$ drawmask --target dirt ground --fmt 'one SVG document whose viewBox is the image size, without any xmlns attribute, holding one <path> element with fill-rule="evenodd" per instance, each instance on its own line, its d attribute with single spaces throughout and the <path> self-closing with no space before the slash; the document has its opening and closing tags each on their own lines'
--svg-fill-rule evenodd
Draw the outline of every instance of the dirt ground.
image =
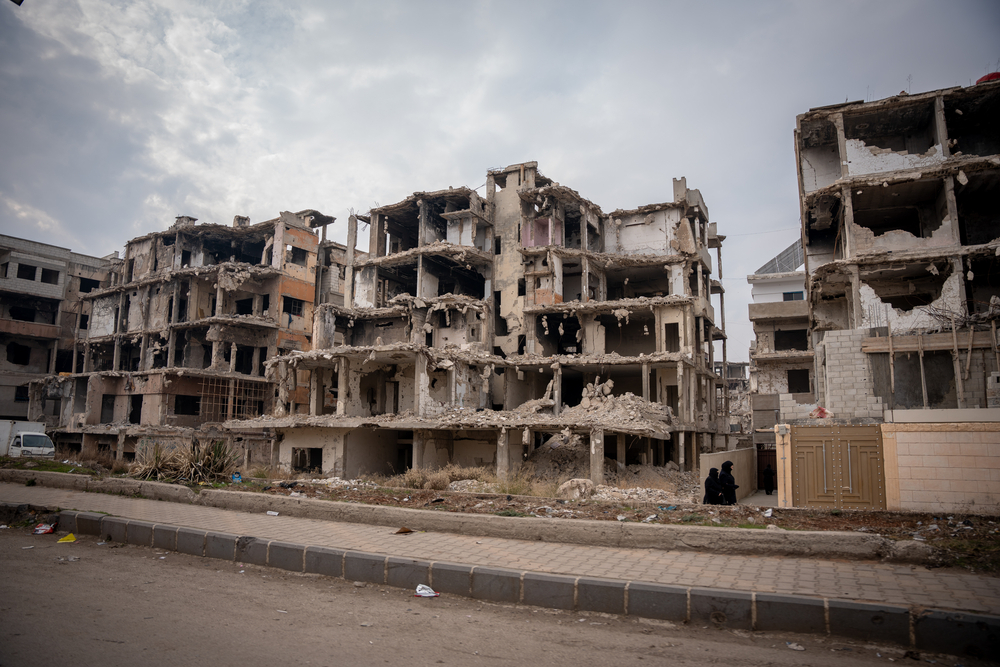
<svg viewBox="0 0 1000 667">
<path fill-rule="evenodd" d="M 671 664 L 808 665 L 818 666 L 885 665 L 888 659 L 910 665 L 903 648 L 787 633 L 755 633 L 689 626 L 610 615 L 563 612 L 524 606 L 504 606 L 449 596 L 427 599 L 414 597 L 411 591 L 379 586 L 358 587 L 344 580 L 292 573 L 128 545 L 99 544 L 98 538 L 83 535 L 73 544 L 57 544 L 58 535 L 31 535 L 27 528 L 0 528 L 0 663 L 5 666 L 100 665 L 107 667 L 142 665 L 376 665 L 571 665 L 575 666 L 642 665 L 670 660 Z M 986 664 L 972 659 L 926 654 L 911 657 L 941 665 L 975 667 Z M 803 651 L 789 650 L 788 641 L 804 647 Z"/>
</svg>

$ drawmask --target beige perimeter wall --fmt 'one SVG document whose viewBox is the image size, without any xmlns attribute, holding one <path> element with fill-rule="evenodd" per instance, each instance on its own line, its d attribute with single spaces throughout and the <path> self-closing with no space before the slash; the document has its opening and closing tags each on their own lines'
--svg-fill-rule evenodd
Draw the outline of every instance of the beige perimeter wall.
<svg viewBox="0 0 1000 667">
<path fill-rule="evenodd" d="M 736 483 L 739 487 L 736 492 L 738 500 L 748 496 L 755 492 L 757 475 L 756 466 L 756 451 L 753 447 L 735 450 L 700 454 L 699 462 L 700 474 L 702 485 L 699 500 L 704 496 L 704 480 L 708 475 L 709 469 L 715 467 L 721 471 L 722 463 L 728 460 L 734 462 L 733 473 Z"/>
<path fill-rule="evenodd" d="M 965 512 L 992 513 L 1000 511 L 1000 422 L 980 423 L 890 423 L 882 425 L 887 510 L 895 509 L 939 512 Z"/>
</svg>

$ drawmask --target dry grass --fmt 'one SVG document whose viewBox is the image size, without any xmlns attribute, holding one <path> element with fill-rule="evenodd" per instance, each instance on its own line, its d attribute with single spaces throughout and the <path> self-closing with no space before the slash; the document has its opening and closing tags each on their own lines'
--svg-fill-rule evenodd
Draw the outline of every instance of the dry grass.
<svg viewBox="0 0 1000 667">
<path fill-rule="evenodd" d="M 249 478 L 271 480 L 286 480 L 291 479 L 295 476 L 291 471 L 275 466 L 258 466 L 251 469 Z"/>
<path fill-rule="evenodd" d="M 167 449 L 158 443 L 143 451 L 129 472 L 130 476 L 140 479 L 152 479 L 166 481 L 206 482 L 230 479 L 240 460 L 239 454 L 231 449 L 224 441 L 216 441 L 204 446 L 194 445 L 190 448 Z"/>
</svg>

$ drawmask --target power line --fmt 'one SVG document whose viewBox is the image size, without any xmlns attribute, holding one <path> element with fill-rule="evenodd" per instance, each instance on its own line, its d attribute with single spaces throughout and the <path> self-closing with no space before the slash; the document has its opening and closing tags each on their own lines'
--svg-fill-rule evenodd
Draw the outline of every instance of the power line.
<svg viewBox="0 0 1000 667">
<path fill-rule="evenodd" d="M 770 230 L 757 232 L 750 232 L 738 234 L 724 234 L 727 238 L 735 236 L 743 236 L 759 234 L 763 234 L 794 230 L 800 229 L 800 227 L 790 227 Z"/>
</svg>

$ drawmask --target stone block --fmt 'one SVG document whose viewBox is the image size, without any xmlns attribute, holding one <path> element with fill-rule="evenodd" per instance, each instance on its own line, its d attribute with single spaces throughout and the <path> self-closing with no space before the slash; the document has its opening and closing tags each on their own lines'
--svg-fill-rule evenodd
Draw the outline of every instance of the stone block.
<svg viewBox="0 0 1000 667">
<path fill-rule="evenodd" d="M 686 588 L 660 584 L 631 582 L 628 587 L 628 593 L 627 614 L 635 616 L 680 622 L 686 621 L 688 617 L 688 593 Z"/>
<path fill-rule="evenodd" d="M 996 650 L 1000 643 L 1000 617 L 934 610 L 925 612 L 915 619 L 916 648 L 959 656 L 969 656 L 984 660 L 992 660 L 996 658 Z"/>
<path fill-rule="evenodd" d="M 79 512 L 75 511 L 63 510 L 59 512 L 58 527 L 59 530 L 71 533 L 75 533 L 79 532 L 76 528 L 76 517 Z"/>
<path fill-rule="evenodd" d="M 86 535 L 92 535 L 101 536 L 101 522 L 105 515 L 88 512 L 79 512 L 76 516 L 76 532 Z"/>
<path fill-rule="evenodd" d="M 176 538 L 178 529 L 176 527 L 167 525 L 155 525 L 153 531 L 153 547 L 173 551 L 177 548 L 177 542 Z"/>
<path fill-rule="evenodd" d="M 304 555 L 305 547 L 302 545 L 284 542 L 273 541 L 268 544 L 268 551 L 267 564 L 268 566 L 295 572 L 302 572 L 304 569 Z"/>
<path fill-rule="evenodd" d="M 575 603 L 575 577 L 542 574 L 536 573 L 526 573 L 522 580 L 523 589 L 522 602 L 526 604 L 555 609 L 573 610 Z"/>
<path fill-rule="evenodd" d="M 436 592 L 471 597 L 471 588 L 472 566 L 444 563 L 433 563 L 431 570 L 431 586 Z"/>
<path fill-rule="evenodd" d="M 325 547 L 308 547 L 305 552 L 305 572 L 334 577 L 343 578 L 344 551 L 342 550 Z"/>
<path fill-rule="evenodd" d="M 178 552 L 197 556 L 204 556 L 204 552 L 206 531 L 189 528 L 178 528 L 176 535 L 176 549 Z"/>
<path fill-rule="evenodd" d="M 905 607 L 872 603 L 864 603 L 836 600 L 829 600 L 829 628 L 832 635 L 849 637 L 865 641 L 887 641 L 909 646 L 909 611 Z"/>
<path fill-rule="evenodd" d="M 690 622 L 695 623 L 711 623 L 715 626 L 749 630 L 752 625 L 752 594 L 747 592 L 704 588 L 692 588 L 690 592 Z"/>
<path fill-rule="evenodd" d="M 385 584 L 385 556 L 366 553 L 349 551 L 344 554 L 344 578 L 350 581 L 357 581 L 381 584 Z"/>
<path fill-rule="evenodd" d="M 826 633 L 824 604 L 822 599 L 761 593 L 756 594 L 756 631 L 778 631 L 804 633 Z"/>
<path fill-rule="evenodd" d="M 127 520 L 123 518 L 106 516 L 101 521 L 101 526 L 100 535 L 107 540 L 122 543 L 126 543 L 127 539 Z"/>
<path fill-rule="evenodd" d="M 582 611 L 587 611 L 616 614 L 623 614 L 625 610 L 625 581 L 588 578 L 580 578 L 577 583 L 577 608 Z"/>
<path fill-rule="evenodd" d="M 154 524 L 148 522 L 135 520 L 129 520 L 127 528 L 127 533 L 126 537 L 129 544 L 141 546 L 152 546 Z"/>
<path fill-rule="evenodd" d="M 517 571 L 495 568 L 488 568 L 474 567 L 472 575 L 472 598 L 498 602 L 517 603 L 520 599 L 520 587 L 521 573 Z"/>
<path fill-rule="evenodd" d="M 205 549 L 205 553 L 206 557 L 226 560 L 231 561 L 235 560 L 235 555 L 236 543 L 239 536 L 232 534 L 217 532 L 208 532 L 206 536 Z"/>
<path fill-rule="evenodd" d="M 237 562 L 262 566 L 267 566 L 268 541 L 249 536 L 241 536 L 236 540 L 235 551 L 235 561 Z"/>
<path fill-rule="evenodd" d="M 415 589 L 418 584 L 429 585 L 429 578 L 430 562 L 406 558 L 389 557 L 386 562 L 386 584 L 399 588 L 410 589 Z"/>
</svg>

